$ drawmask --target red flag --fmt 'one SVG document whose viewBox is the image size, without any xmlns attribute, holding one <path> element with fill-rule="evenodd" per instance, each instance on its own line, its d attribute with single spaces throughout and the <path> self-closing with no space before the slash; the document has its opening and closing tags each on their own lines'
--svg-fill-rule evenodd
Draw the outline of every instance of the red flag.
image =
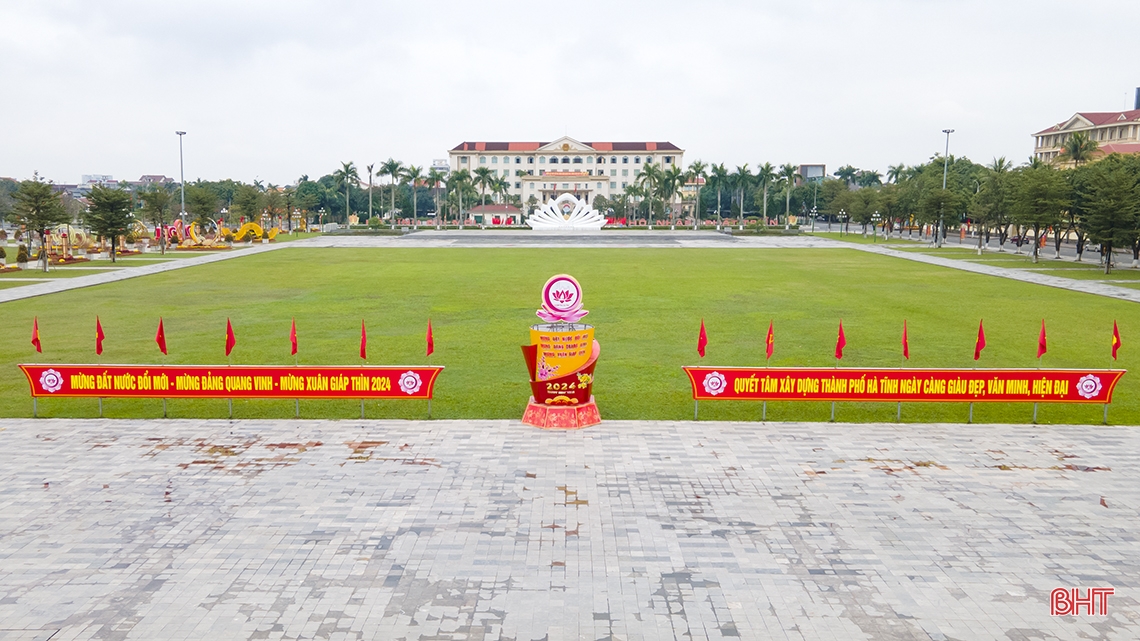
<svg viewBox="0 0 1140 641">
<path fill-rule="evenodd" d="M 1038 340 L 1037 357 L 1039 360 L 1047 351 L 1045 323 L 1043 319 Z"/>
<path fill-rule="evenodd" d="M 699 334 L 697 348 L 697 352 L 702 359 L 705 355 L 706 347 L 708 342 L 707 335 L 704 323 L 702 318 Z"/>
<path fill-rule="evenodd" d="M 364 321 L 362 318 L 361 329 L 360 356 L 363 359 L 367 359 L 367 337 L 365 325 Z"/>
<path fill-rule="evenodd" d="M 42 348 L 38 326 L 38 317 L 34 317 L 31 344 L 35 346 L 37 352 L 42 352 Z"/>
<path fill-rule="evenodd" d="M 907 324 L 904 318 L 904 326 L 902 336 L 902 352 L 905 359 L 909 360 L 909 344 L 908 339 Z"/>
<path fill-rule="evenodd" d="M 1121 345 L 1121 339 L 1118 330 L 1116 321 L 1114 320 L 1113 334 L 1112 341 L 1112 357 L 1115 361 L 1117 358 L 1117 351 Z"/>
<path fill-rule="evenodd" d="M 979 360 L 982 350 L 986 347 L 986 343 L 984 331 L 983 322 L 980 320 L 974 355 L 974 361 Z"/>
<path fill-rule="evenodd" d="M 298 350 L 298 345 L 296 328 L 295 323 L 295 317 L 292 321 L 290 333 L 291 351 L 291 355 L 296 355 Z"/>
<path fill-rule="evenodd" d="M 431 321 L 429 317 L 426 338 L 426 353 L 429 357 L 434 351 L 434 342 Z"/>
<path fill-rule="evenodd" d="M 96 332 L 96 354 L 100 356 L 103 352 L 103 341 L 105 337 L 101 324 L 99 317 L 97 315 Z"/>
<path fill-rule="evenodd" d="M 838 360 L 843 358 L 843 350 L 847 343 L 846 341 L 841 319 L 840 319 L 837 341 L 835 352 L 835 358 Z"/>
<path fill-rule="evenodd" d="M 161 352 L 165 355 L 168 354 L 165 336 L 162 316 L 160 320 L 156 334 L 155 340 Z"/>
<path fill-rule="evenodd" d="M 774 322 L 770 321 L 770 327 L 769 327 L 766 339 L 766 359 L 770 359 L 772 357 L 774 349 L 774 338 L 773 323 Z"/>
<path fill-rule="evenodd" d="M 231 354 L 232 350 L 236 344 L 236 337 L 233 331 L 231 323 L 229 318 L 227 318 L 225 353 L 227 357 Z"/>
</svg>

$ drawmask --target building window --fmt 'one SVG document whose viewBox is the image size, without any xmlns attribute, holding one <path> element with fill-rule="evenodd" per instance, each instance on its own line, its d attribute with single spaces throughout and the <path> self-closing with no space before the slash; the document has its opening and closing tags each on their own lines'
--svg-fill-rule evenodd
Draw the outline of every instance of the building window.
<svg viewBox="0 0 1140 641">
<path fill-rule="evenodd" d="M 461 156 L 459 160 L 461 164 L 467 164 L 468 162 L 468 157 L 466 156 Z"/>
<path fill-rule="evenodd" d="M 570 161 L 569 157 L 563 157 L 562 159 L 562 163 L 565 164 L 569 164 L 570 162 Z"/>
<path fill-rule="evenodd" d="M 481 156 L 479 159 L 479 163 L 482 164 L 486 164 L 487 162 L 487 160 L 485 156 Z"/>
<path fill-rule="evenodd" d="M 610 157 L 610 163 L 613 164 L 617 164 L 618 160 L 618 159 L 615 155 L 614 157 Z"/>
<path fill-rule="evenodd" d="M 569 185 L 564 183 L 563 185 L 562 183 L 562 189 L 569 189 Z"/>
<path fill-rule="evenodd" d="M 574 157 L 573 162 L 575 164 L 581 164 L 584 162 L 583 161 L 582 157 Z"/>
<path fill-rule="evenodd" d="M 498 164 L 499 159 L 497 158 L 499 157 L 491 157 L 491 163 L 494 164 Z"/>
<path fill-rule="evenodd" d="M 540 164 L 544 164 L 546 163 L 546 159 L 543 155 L 543 157 L 539 157 L 539 162 Z"/>
<path fill-rule="evenodd" d="M 665 156 L 664 159 L 664 163 L 667 164 L 672 164 L 673 160 L 673 156 Z"/>
<path fill-rule="evenodd" d="M 609 183 L 609 187 L 612 191 L 612 189 L 616 189 L 617 183 L 615 182 L 611 182 Z"/>
<path fill-rule="evenodd" d="M 628 184 L 627 182 L 622 182 L 622 189 L 626 189 Z"/>
<path fill-rule="evenodd" d="M 622 172 L 622 176 L 628 176 L 629 174 L 629 170 L 627 169 L 623 169 Z"/>
<path fill-rule="evenodd" d="M 529 189 L 534 189 L 535 185 L 533 182 L 528 184 Z"/>
<path fill-rule="evenodd" d="M 634 158 L 634 163 L 636 164 L 640 164 L 640 157 L 636 156 Z"/>
<path fill-rule="evenodd" d="M 515 160 L 515 164 L 521 164 L 521 157 L 517 157 L 516 155 Z"/>
<path fill-rule="evenodd" d="M 594 162 L 592 157 L 588 157 L 590 156 L 586 157 L 586 163 L 591 164 Z"/>
<path fill-rule="evenodd" d="M 550 161 L 552 164 L 557 164 L 559 161 L 557 157 L 552 157 L 551 156 Z"/>
<path fill-rule="evenodd" d="M 600 190 L 601 188 L 602 190 L 602 183 L 597 183 L 597 184 L 596 188 Z"/>
<path fill-rule="evenodd" d="M 534 176 L 534 171 L 532 170 L 527 170 L 526 173 L 528 175 Z"/>
<path fill-rule="evenodd" d="M 521 182 L 515 182 L 514 188 L 517 189 L 521 189 Z"/>
<path fill-rule="evenodd" d="M 629 162 L 629 157 L 627 156 L 622 158 L 622 163 L 624 164 L 628 164 Z"/>
<path fill-rule="evenodd" d="M 530 164 L 534 164 L 534 157 L 530 156 L 532 157 L 527 157 L 527 163 Z"/>
<path fill-rule="evenodd" d="M 539 170 L 539 174 L 540 176 L 545 175 L 545 170 Z"/>
<path fill-rule="evenodd" d="M 617 176 L 617 169 L 611 169 L 610 172 L 610 176 L 615 177 Z"/>
<path fill-rule="evenodd" d="M 653 157 L 651 156 L 647 156 L 646 159 L 646 164 L 651 164 L 653 160 Z"/>
</svg>

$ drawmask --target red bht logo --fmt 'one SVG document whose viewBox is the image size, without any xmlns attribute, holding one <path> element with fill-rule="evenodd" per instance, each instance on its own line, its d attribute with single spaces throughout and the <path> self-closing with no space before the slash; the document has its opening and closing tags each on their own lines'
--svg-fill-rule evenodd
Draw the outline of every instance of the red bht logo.
<svg viewBox="0 0 1140 641">
<path fill-rule="evenodd" d="M 1107 615 L 1108 603 L 1108 596 L 1114 594 L 1114 588 L 1107 587 L 1103 588 L 1088 588 L 1085 598 L 1080 597 L 1080 588 L 1069 589 L 1061 588 L 1056 588 L 1051 591 L 1050 598 L 1050 613 L 1054 616 L 1079 615 L 1083 605 L 1088 615 Z"/>
</svg>

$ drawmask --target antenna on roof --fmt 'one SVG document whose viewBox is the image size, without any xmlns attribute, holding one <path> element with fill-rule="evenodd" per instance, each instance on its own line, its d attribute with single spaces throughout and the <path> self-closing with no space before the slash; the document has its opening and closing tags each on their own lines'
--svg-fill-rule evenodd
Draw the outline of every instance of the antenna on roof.
<svg viewBox="0 0 1140 641">
<path fill-rule="evenodd" d="M 1139 86 L 1136 90 L 1136 95 L 1135 100 L 1134 109 L 1140 109 L 1140 88 Z"/>
</svg>

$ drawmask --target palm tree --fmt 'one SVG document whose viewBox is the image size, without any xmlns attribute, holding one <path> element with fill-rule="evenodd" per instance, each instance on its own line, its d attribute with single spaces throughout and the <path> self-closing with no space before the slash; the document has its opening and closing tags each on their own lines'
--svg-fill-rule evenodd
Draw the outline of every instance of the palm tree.
<svg viewBox="0 0 1140 641">
<path fill-rule="evenodd" d="M 870 187 L 877 186 L 882 184 L 882 176 L 879 171 L 869 170 L 860 170 L 855 179 L 857 184 L 861 187 Z"/>
<path fill-rule="evenodd" d="M 346 217 L 345 222 L 348 223 L 348 219 L 350 207 L 350 195 L 349 188 L 352 180 L 359 182 L 359 175 L 354 163 L 350 161 L 347 163 L 342 162 L 342 168 L 335 171 L 333 175 L 335 181 L 339 184 L 343 184 L 346 196 Z"/>
<path fill-rule="evenodd" d="M 785 229 L 790 225 L 790 197 L 791 191 L 795 186 L 795 180 L 799 175 L 795 166 L 791 164 L 785 164 L 780 167 L 778 175 L 784 185 L 786 198 L 785 213 L 784 211 L 785 221 Z"/>
<path fill-rule="evenodd" d="M 413 165 L 408 165 L 401 173 L 401 180 L 411 185 L 411 199 L 413 207 L 413 228 L 415 228 L 417 223 L 417 202 L 416 193 L 417 185 L 422 182 L 423 178 L 422 167 L 417 167 Z"/>
<path fill-rule="evenodd" d="M 739 197 L 740 213 L 741 218 L 739 223 L 740 229 L 743 229 L 745 213 L 744 200 L 744 196 L 745 190 L 749 188 L 753 182 L 754 176 L 750 173 L 747 162 L 742 166 L 738 166 L 730 178 L 733 185 L 737 192 Z"/>
<path fill-rule="evenodd" d="M 694 230 L 699 229 L 701 209 L 701 181 L 707 178 L 707 165 L 699 160 L 697 160 L 690 163 L 689 167 L 686 174 L 686 180 L 696 184 L 696 199 L 693 210 L 694 216 Z"/>
<path fill-rule="evenodd" d="M 845 181 L 848 186 L 852 184 L 855 177 L 858 173 L 858 169 L 849 165 L 845 165 L 832 174 Z"/>
<path fill-rule="evenodd" d="M 674 165 L 670 168 L 662 172 L 662 179 L 659 191 L 663 200 L 669 202 L 670 206 L 670 214 L 671 224 L 675 225 L 676 221 L 676 208 L 673 206 L 675 197 L 680 193 L 685 181 L 687 174 L 678 165 Z"/>
<path fill-rule="evenodd" d="M 723 163 L 712 165 L 711 170 L 711 176 L 715 183 L 717 188 L 717 208 L 718 230 L 722 223 L 722 218 L 721 197 L 722 187 L 728 184 L 729 180 L 729 172 Z"/>
<path fill-rule="evenodd" d="M 769 188 L 777 178 L 776 170 L 770 162 L 766 162 L 758 168 L 756 178 L 763 190 L 763 194 L 762 215 L 764 220 L 764 224 L 767 225 L 768 217 L 767 218 L 768 196 Z"/>
<path fill-rule="evenodd" d="M 446 180 L 446 174 L 443 172 L 433 167 L 427 174 L 426 182 L 430 185 L 432 191 L 433 201 L 435 205 L 435 213 L 437 221 L 437 230 L 440 225 L 440 220 L 439 188 L 439 184 Z"/>
<path fill-rule="evenodd" d="M 653 197 L 659 193 L 664 180 L 664 174 L 658 166 L 646 163 L 643 167 L 639 175 L 637 180 L 640 185 L 649 204 L 647 220 L 650 228 L 652 224 Z"/>
<path fill-rule="evenodd" d="M 373 184 L 372 179 L 374 172 L 375 162 L 366 166 L 368 173 L 368 195 L 369 199 L 368 220 L 371 220 L 373 213 L 373 203 L 372 190 Z"/>
<path fill-rule="evenodd" d="M 479 167 L 474 170 L 472 179 L 473 183 L 480 188 L 481 196 L 481 206 L 485 206 L 485 201 L 486 189 L 493 184 L 493 177 L 489 168 L 485 167 Z"/>
<path fill-rule="evenodd" d="M 390 158 L 381 165 L 378 175 L 385 175 L 390 177 L 390 206 L 389 215 L 392 220 L 392 228 L 395 229 L 394 200 L 395 188 L 398 179 L 403 169 L 402 162 Z"/>
<path fill-rule="evenodd" d="M 1056 157 L 1056 161 L 1061 162 L 1072 162 L 1076 167 L 1091 160 L 1093 154 L 1097 151 L 1099 147 L 1098 143 L 1090 138 L 1086 132 L 1076 132 L 1065 139 L 1062 143 L 1062 150 Z"/>
<path fill-rule="evenodd" d="M 898 184 L 901 178 L 905 177 L 906 171 L 906 166 L 901 163 L 899 164 L 889 166 L 887 174 L 888 180 L 893 183 Z"/>
<path fill-rule="evenodd" d="M 462 229 L 463 221 L 463 209 L 462 205 L 463 191 L 471 182 L 471 175 L 467 169 L 460 169 L 448 176 L 447 183 L 448 189 L 457 196 L 457 223 L 460 229 Z"/>
</svg>

